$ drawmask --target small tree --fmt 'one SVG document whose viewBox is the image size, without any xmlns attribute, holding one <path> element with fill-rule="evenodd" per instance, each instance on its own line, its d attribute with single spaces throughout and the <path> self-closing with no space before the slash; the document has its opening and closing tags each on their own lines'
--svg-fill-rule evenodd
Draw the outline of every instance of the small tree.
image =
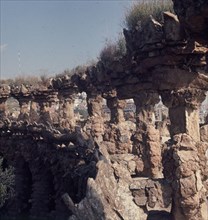
<svg viewBox="0 0 208 220">
<path fill-rule="evenodd" d="M 3 168 L 3 159 L 4 158 L 0 157 L 0 208 L 2 208 L 7 200 L 13 197 L 14 195 L 14 169 L 11 167 L 4 169 Z"/>
</svg>

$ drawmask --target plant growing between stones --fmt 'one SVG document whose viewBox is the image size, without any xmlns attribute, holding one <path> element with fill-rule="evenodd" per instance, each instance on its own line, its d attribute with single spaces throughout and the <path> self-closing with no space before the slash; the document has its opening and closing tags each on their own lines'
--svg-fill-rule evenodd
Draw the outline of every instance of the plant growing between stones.
<svg viewBox="0 0 208 220">
<path fill-rule="evenodd" d="M 173 8 L 173 4 L 171 0 L 145 0 L 134 3 L 129 9 L 128 9 L 125 16 L 124 25 L 130 30 L 136 29 L 140 30 L 145 24 L 151 15 L 154 18 L 160 22 L 163 20 L 162 12 L 167 11 L 174 12 Z"/>
</svg>

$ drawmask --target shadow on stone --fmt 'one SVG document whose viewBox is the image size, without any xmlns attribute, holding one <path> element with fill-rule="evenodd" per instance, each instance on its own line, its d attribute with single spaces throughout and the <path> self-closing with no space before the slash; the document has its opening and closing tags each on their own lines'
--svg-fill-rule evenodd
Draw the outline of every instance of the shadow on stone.
<svg viewBox="0 0 208 220">
<path fill-rule="evenodd" d="M 163 211 L 150 211 L 148 216 L 147 220 L 173 220 L 172 215 L 170 213 Z"/>
</svg>

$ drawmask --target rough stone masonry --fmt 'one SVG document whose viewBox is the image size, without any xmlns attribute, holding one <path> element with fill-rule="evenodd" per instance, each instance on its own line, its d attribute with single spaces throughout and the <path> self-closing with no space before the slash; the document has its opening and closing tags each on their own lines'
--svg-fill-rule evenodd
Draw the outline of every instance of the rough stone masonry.
<svg viewBox="0 0 208 220">
<path fill-rule="evenodd" d="M 127 49 L 127 54 L 120 59 L 114 60 L 107 64 L 100 61 L 94 66 L 90 66 L 86 70 L 78 71 L 71 77 L 65 76 L 52 79 L 48 87 L 37 88 L 25 85 L 18 87 L 10 87 L 6 85 L 0 85 L 0 152 L 7 164 L 13 165 L 15 174 L 15 195 L 4 207 L 4 214 L 14 217 L 26 214 L 38 219 L 42 217 L 50 219 L 95 220 L 208 220 L 208 172 L 207 168 L 208 144 L 208 124 L 199 125 L 199 107 L 205 98 L 205 94 L 208 90 L 208 1 L 204 0 L 197 1 L 191 0 L 173 0 L 176 15 L 169 12 L 164 12 L 164 22 L 160 23 L 151 16 L 145 28 L 138 30 L 124 30 Z M 169 128 L 170 139 L 164 144 L 161 140 L 162 133 L 156 128 L 154 120 L 154 107 L 159 101 L 161 96 L 162 103 L 169 109 Z M 87 93 L 88 120 L 83 124 L 75 120 L 73 108 L 75 95 L 79 92 Z M 131 128 L 124 116 L 125 99 L 134 99 L 136 110 L 134 124 L 136 129 Z M 7 107 L 7 100 L 11 97 L 15 98 L 19 103 L 20 112 L 18 118 L 12 118 Z M 110 120 L 106 120 L 102 113 L 103 98 L 105 99 L 111 114 Z"/>
</svg>

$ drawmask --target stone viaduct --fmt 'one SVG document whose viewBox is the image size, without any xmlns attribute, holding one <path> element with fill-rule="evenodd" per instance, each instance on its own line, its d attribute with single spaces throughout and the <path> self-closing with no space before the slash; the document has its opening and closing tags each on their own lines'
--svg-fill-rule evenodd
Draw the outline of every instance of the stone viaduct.
<svg viewBox="0 0 208 220">
<path fill-rule="evenodd" d="M 119 59 L 100 61 L 94 66 L 90 66 L 86 70 L 77 71 L 74 75 L 52 78 L 49 87 L 35 88 L 25 85 L 18 87 L 10 87 L 6 85 L 0 85 L 0 153 L 8 164 L 13 166 L 15 170 L 15 196 L 7 205 L 4 211 L 7 215 L 15 217 L 29 213 L 31 217 L 38 219 L 105 220 L 154 220 L 158 219 L 171 220 L 208 220 L 208 173 L 207 166 L 208 132 L 208 125 L 199 126 L 199 105 L 204 101 L 208 87 L 208 2 L 204 0 L 199 1 L 189 0 L 173 0 L 176 15 L 164 11 L 164 20 L 162 24 L 151 17 L 144 29 L 124 30 L 127 50 L 127 54 Z M 162 143 L 160 130 L 156 128 L 154 121 L 154 106 L 161 100 L 169 110 L 170 123 L 169 127 L 170 137 L 169 141 Z M 79 92 L 86 92 L 87 107 L 89 116 L 85 124 L 81 126 L 75 119 L 73 110 L 74 96 Z M 133 99 L 136 106 L 135 121 L 135 128 L 134 132 L 125 119 L 123 109 L 125 105 L 125 99 Z M 6 102 L 9 97 L 14 97 L 19 103 L 20 113 L 17 119 L 8 117 Z M 101 113 L 104 98 L 111 113 L 110 121 L 106 121 Z"/>
</svg>

